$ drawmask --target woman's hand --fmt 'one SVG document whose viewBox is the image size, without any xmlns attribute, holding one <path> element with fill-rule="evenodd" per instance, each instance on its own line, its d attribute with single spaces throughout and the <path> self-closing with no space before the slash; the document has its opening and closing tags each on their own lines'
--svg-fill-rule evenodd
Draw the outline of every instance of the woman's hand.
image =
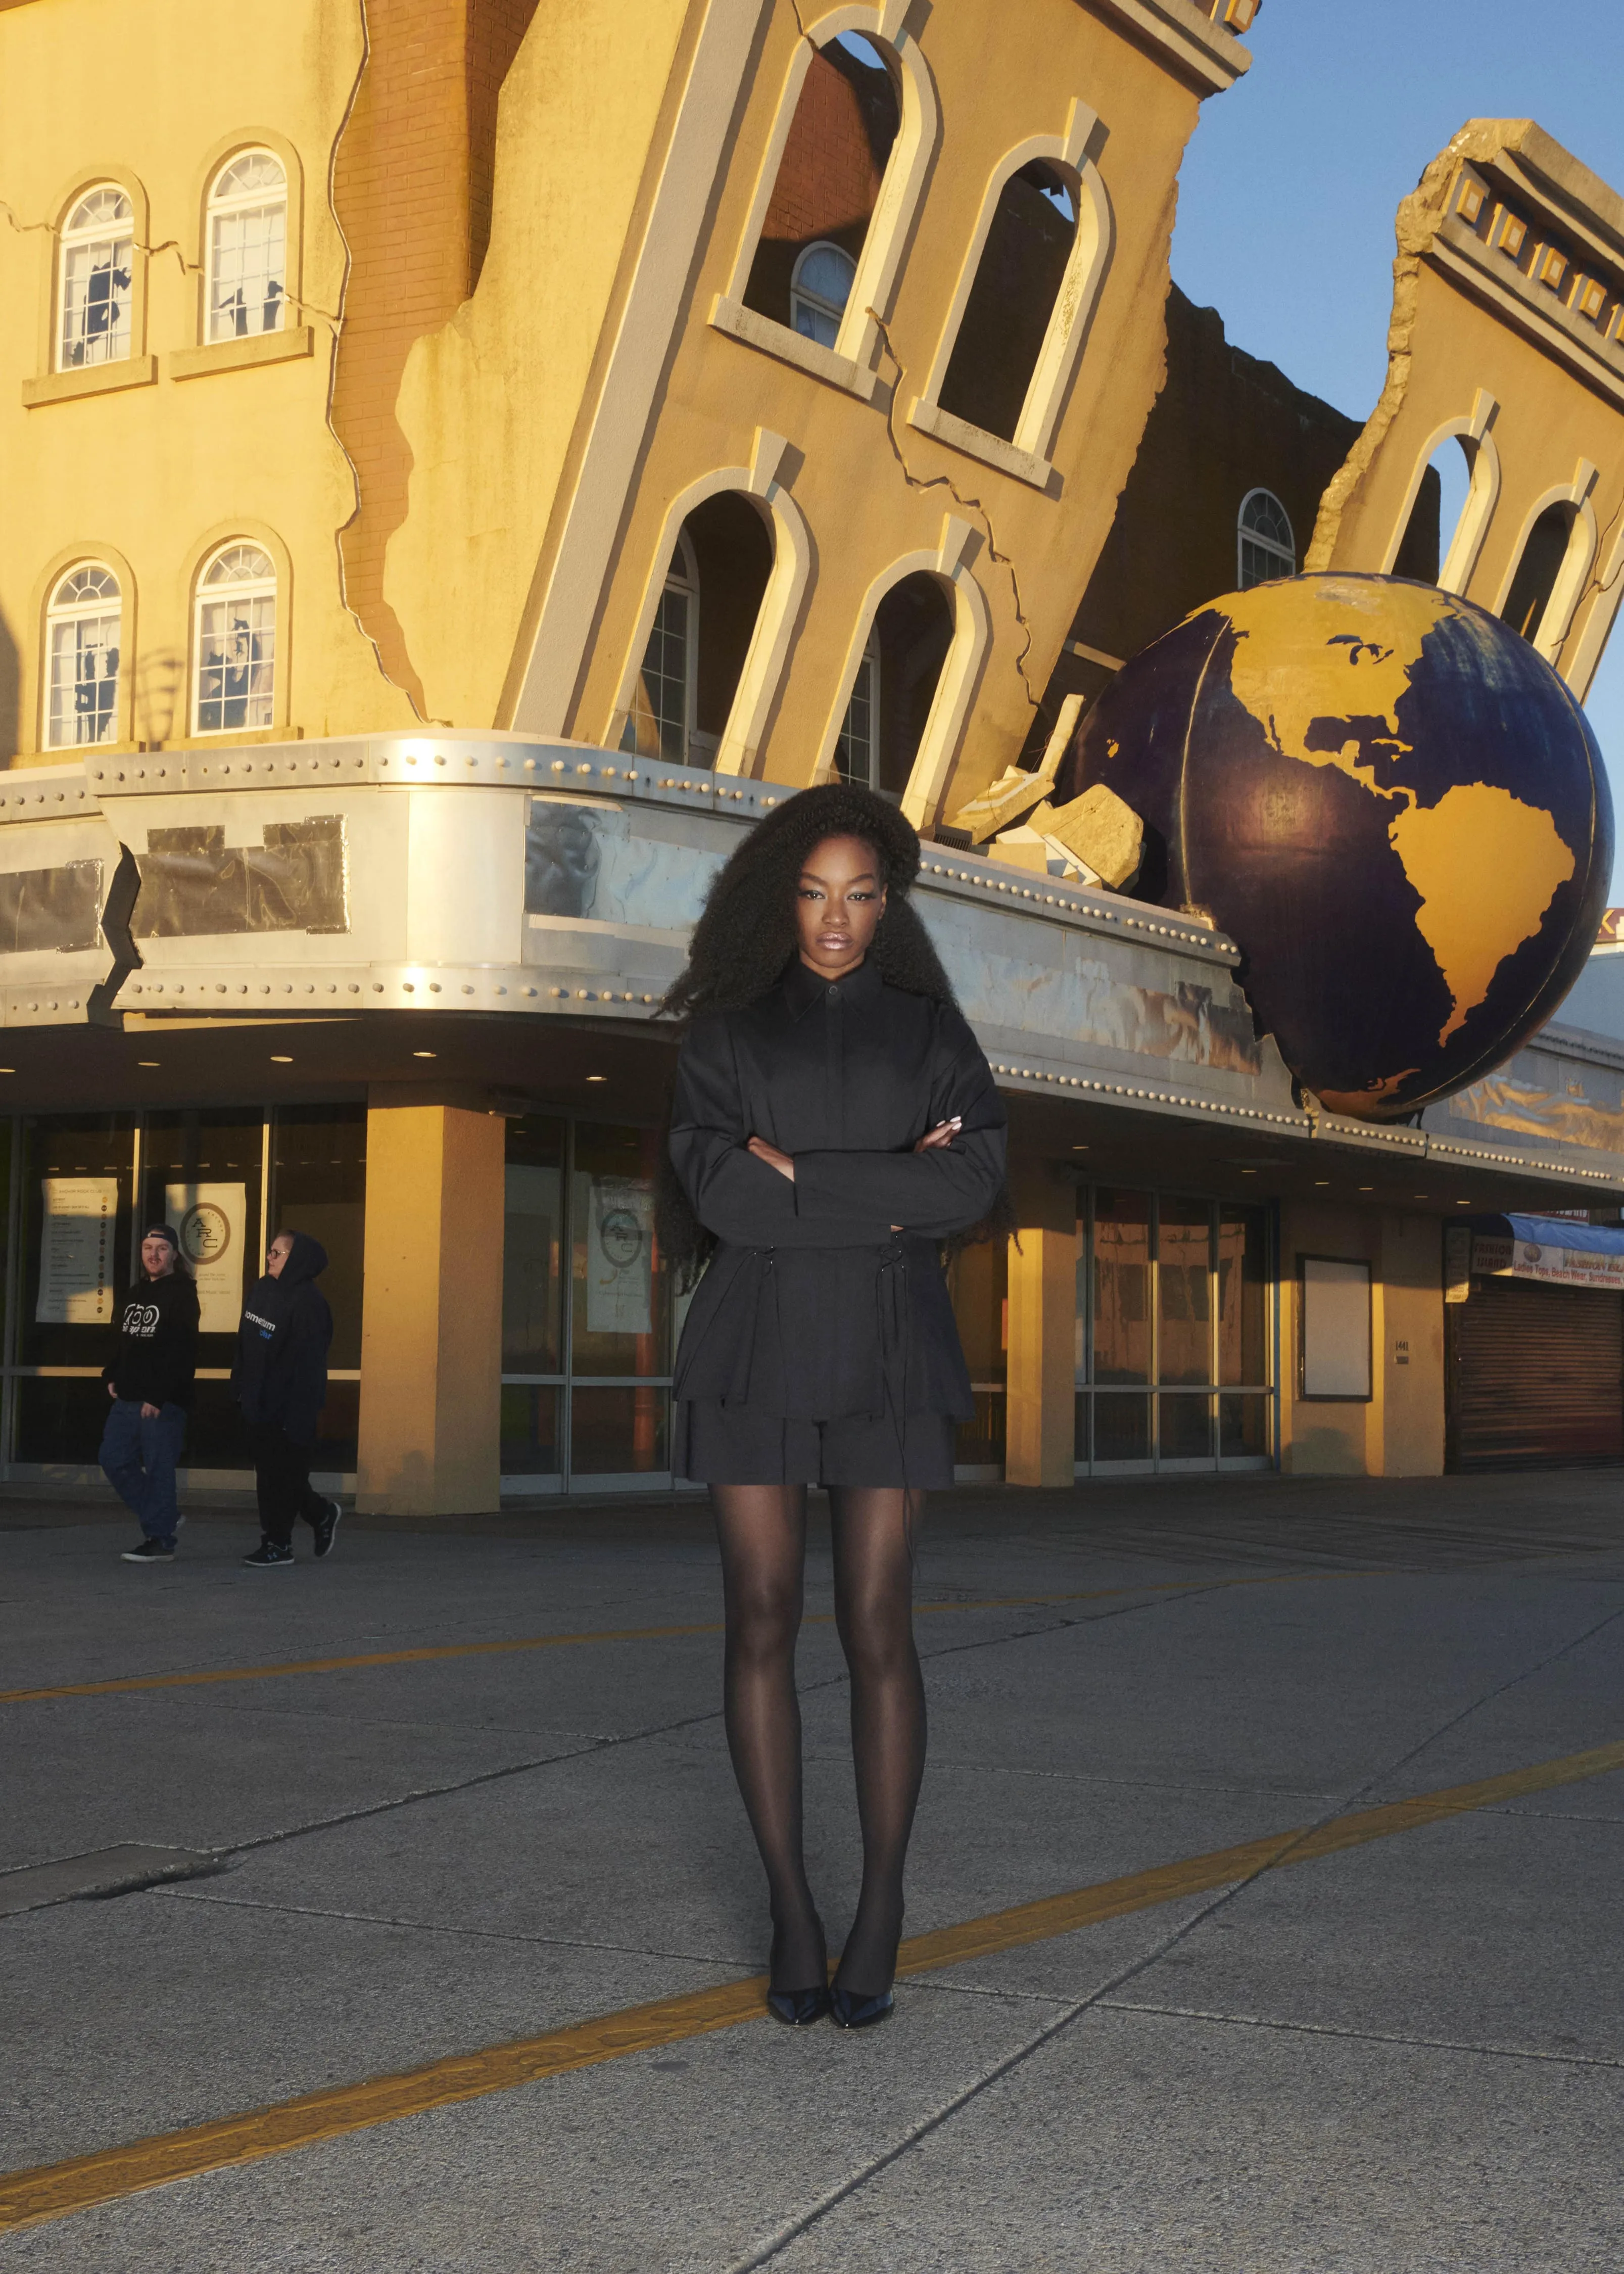
<svg viewBox="0 0 1624 2274">
<path fill-rule="evenodd" d="M 914 1149 L 916 1155 L 929 1150 L 941 1148 L 951 1144 L 962 1129 L 961 1117 L 956 1117 L 939 1124 L 919 1141 Z"/>
<path fill-rule="evenodd" d="M 793 1183 L 795 1178 L 794 1163 L 792 1157 L 766 1141 L 753 1135 L 748 1141 L 747 1149 Z"/>
</svg>

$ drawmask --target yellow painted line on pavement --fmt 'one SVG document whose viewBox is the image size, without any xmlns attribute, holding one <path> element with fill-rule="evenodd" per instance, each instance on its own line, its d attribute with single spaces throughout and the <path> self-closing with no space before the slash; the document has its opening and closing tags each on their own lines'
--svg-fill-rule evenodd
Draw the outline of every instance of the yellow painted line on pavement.
<svg viewBox="0 0 1624 2274">
<path fill-rule="evenodd" d="M 255 2110 L 0 2178 L 0 2233 L 13 2232 L 181 2180 L 257 2161 L 407 2117 L 762 2019 L 765 1977 L 655 2000 L 549 2031 L 349 2085 L 328 2088 Z M 1261 1871 L 1302 1864 L 1522 1796 L 1624 1768 L 1624 1742 L 1617 1742 L 1494 1777 L 1357 1811 L 1032 1902 L 907 1939 L 899 1952 L 898 1973 L 915 1974 L 995 1954 L 1248 1879 Z"/>
<path fill-rule="evenodd" d="M 199 1686 L 580 1646 L 715 1635 L 725 1631 L 720 1622 L 567 1633 L 326 1657 L 257 1666 L 139 1675 L 79 1683 L 0 1690 L 0 1704 L 19 1704 L 188 1686 Z M 1039 1607 L 1137 1594 L 1213 1591 L 1219 1588 L 1274 1584 L 1327 1577 L 1377 1576 L 1372 1573 L 1310 1572 L 1147 1585 L 1083 1592 L 918 1605 L 917 1614 Z M 833 1624 L 833 1614 L 808 1615 L 807 1625 Z"/>
</svg>

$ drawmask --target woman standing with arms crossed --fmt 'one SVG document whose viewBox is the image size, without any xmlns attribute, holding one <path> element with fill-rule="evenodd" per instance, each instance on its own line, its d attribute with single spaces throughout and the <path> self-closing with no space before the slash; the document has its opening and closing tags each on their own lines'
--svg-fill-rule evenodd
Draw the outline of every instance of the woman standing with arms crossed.
<svg viewBox="0 0 1624 2274">
<path fill-rule="evenodd" d="M 688 1019 L 676 1084 L 661 1224 L 668 1261 L 688 1273 L 709 1258 L 683 1330 L 673 1381 L 676 1471 L 712 1488 L 726 1595 L 726 1718 L 730 1752 L 767 1875 L 773 1931 L 768 2005 L 786 2022 L 868 2026 L 888 2014 L 903 1914 L 903 1865 L 925 1758 L 925 1698 L 912 1628 L 913 1532 L 925 1489 L 952 1483 L 954 1422 L 974 1410 L 938 1244 L 986 1221 L 1003 1193 L 1005 1118 L 987 1066 L 907 894 L 920 865 L 918 836 L 895 808 L 870 792 L 835 784 L 799 794 L 753 831 L 717 878 L 667 1007 Z M 802 1857 L 801 1725 L 793 1660 L 802 1602 L 808 1485 L 830 1490 L 838 1627 L 851 1675 L 853 1739 L 863 1849 L 861 1894 L 834 1980 Z"/>
</svg>

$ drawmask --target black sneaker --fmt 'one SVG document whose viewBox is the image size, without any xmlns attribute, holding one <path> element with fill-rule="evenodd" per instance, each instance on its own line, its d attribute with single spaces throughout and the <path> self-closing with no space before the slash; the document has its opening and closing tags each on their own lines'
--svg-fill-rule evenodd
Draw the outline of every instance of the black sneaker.
<svg viewBox="0 0 1624 2274">
<path fill-rule="evenodd" d="M 318 1561 L 324 1558 L 331 1552 L 336 1528 L 343 1512 L 340 1504 L 335 1500 L 325 1501 L 326 1514 L 313 1527 L 313 1555 Z"/>
<path fill-rule="evenodd" d="M 175 1544 L 173 1540 L 162 1541 L 147 1536 L 136 1547 L 124 1551 L 122 1560 L 133 1563 L 167 1562 L 175 1560 Z"/>
<path fill-rule="evenodd" d="M 267 1540 L 262 1540 L 259 1547 L 243 1558 L 244 1565 L 253 1568 L 275 1568 L 292 1565 L 296 1560 L 291 1548 Z"/>
</svg>

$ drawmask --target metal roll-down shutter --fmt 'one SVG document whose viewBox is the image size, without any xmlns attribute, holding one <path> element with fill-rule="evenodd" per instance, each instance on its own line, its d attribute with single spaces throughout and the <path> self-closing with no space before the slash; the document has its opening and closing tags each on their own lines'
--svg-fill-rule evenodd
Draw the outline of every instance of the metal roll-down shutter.
<svg viewBox="0 0 1624 2274">
<path fill-rule="evenodd" d="M 1624 1297 L 1611 1292 L 1479 1276 L 1466 1303 L 1449 1306 L 1447 1466 L 1455 1472 L 1624 1460 Z"/>
</svg>

